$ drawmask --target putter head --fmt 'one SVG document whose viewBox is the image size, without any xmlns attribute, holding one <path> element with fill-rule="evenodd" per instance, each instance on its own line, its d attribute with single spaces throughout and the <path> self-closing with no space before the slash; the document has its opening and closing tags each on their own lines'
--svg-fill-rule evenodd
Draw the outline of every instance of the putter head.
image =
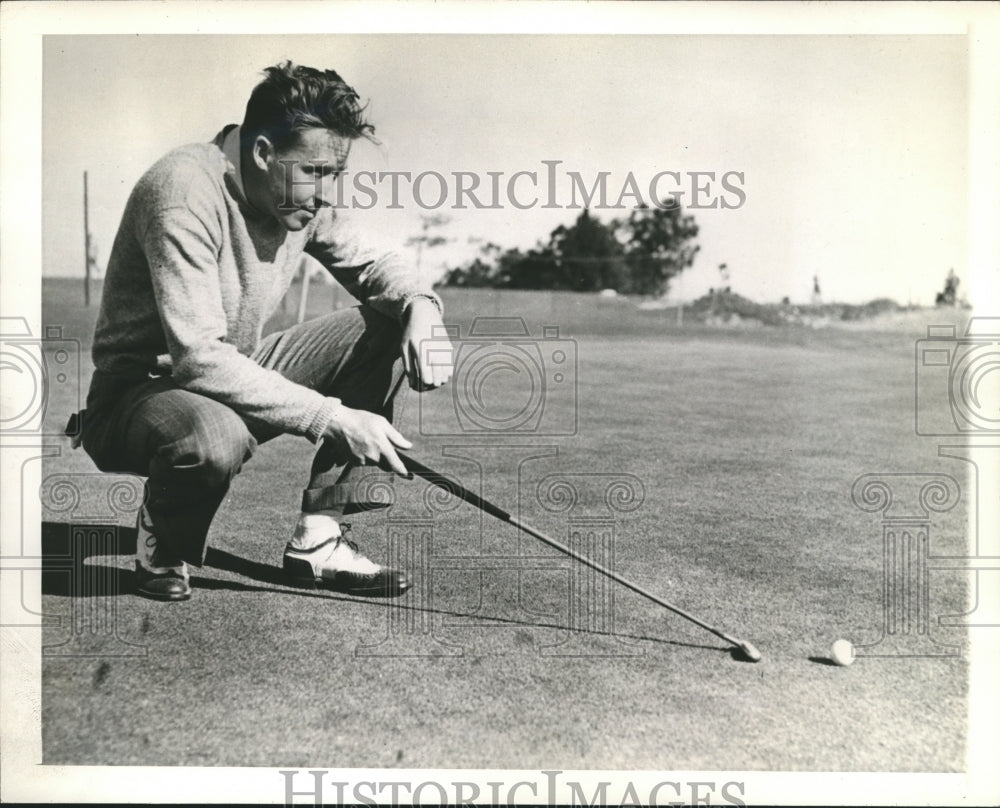
<svg viewBox="0 0 1000 808">
<path fill-rule="evenodd" d="M 749 662 L 758 663 L 762 658 L 762 654 L 750 643 L 745 641 L 736 642 L 736 647 Z"/>
</svg>

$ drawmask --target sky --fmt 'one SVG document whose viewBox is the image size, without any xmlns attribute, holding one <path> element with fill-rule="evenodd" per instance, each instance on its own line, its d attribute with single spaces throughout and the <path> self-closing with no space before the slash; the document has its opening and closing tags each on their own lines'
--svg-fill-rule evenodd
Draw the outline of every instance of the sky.
<svg viewBox="0 0 1000 808">
<path fill-rule="evenodd" d="M 700 228 L 697 262 L 675 282 L 670 295 L 688 301 L 721 284 L 719 264 L 726 263 L 733 290 L 759 301 L 808 301 L 817 276 L 825 299 L 855 303 L 886 296 L 903 303 L 931 304 L 950 267 L 967 278 L 969 94 L 967 39 L 948 35 L 787 36 L 765 35 L 317 35 L 49 35 L 43 40 L 43 276 L 83 275 L 83 171 L 88 171 L 90 227 L 100 265 L 105 264 L 127 196 L 137 179 L 159 156 L 184 143 L 209 140 L 227 123 L 238 123 L 262 68 L 283 59 L 337 70 L 365 99 L 381 145 L 356 144 L 348 170 L 438 172 L 452 184 L 441 209 L 425 210 L 404 190 L 400 209 L 389 209 L 389 185 L 379 184 L 378 205 L 345 213 L 377 244 L 418 256 L 407 240 L 421 231 L 421 217 L 435 212 L 450 219 L 439 231 L 450 243 L 424 252 L 420 268 L 432 277 L 475 256 L 484 242 L 527 249 L 579 215 L 581 205 L 570 206 L 568 172 L 577 172 L 588 187 L 605 171 L 611 205 L 631 174 L 645 196 L 652 177 L 665 170 L 679 173 L 679 186 L 667 175 L 660 189 L 684 188 L 690 205 L 692 172 L 715 172 L 701 203 L 716 197 L 738 207 L 690 210 Z M 547 172 L 545 161 L 556 161 L 558 207 L 544 208 L 545 190 L 532 194 L 527 179 L 519 180 L 520 202 L 538 198 L 538 206 L 520 211 L 504 198 L 499 210 L 456 209 L 452 172 L 472 172 L 487 186 L 489 172 L 502 172 L 502 187 L 516 171 Z M 433 207 L 437 181 L 426 182 L 421 201 Z M 728 172 L 745 200 L 718 184 Z M 628 210 L 594 210 L 604 222 Z"/>
</svg>

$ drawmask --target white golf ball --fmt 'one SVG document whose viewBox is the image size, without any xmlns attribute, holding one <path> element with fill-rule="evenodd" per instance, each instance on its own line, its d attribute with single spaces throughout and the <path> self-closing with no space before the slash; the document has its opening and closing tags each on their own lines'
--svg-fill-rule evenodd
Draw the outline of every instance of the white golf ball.
<svg viewBox="0 0 1000 808">
<path fill-rule="evenodd" d="M 831 659 L 839 666 L 849 666 L 854 662 L 855 656 L 855 651 L 851 642 L 844 639 L 838 639 L 833 644 L 831 648 Z"/>
</svg>

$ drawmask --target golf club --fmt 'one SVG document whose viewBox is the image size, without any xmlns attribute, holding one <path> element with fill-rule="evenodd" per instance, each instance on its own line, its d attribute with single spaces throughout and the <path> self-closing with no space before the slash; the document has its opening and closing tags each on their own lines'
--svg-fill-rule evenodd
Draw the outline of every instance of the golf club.
<svg viewBox="0 0 1000 808">
<path fill-rule="evenodd" d="M 750 643 L 733 637 L 682 609 L 657 596 L 613 571 L 593 561 L 536 529 L 516 519 L 508 512 L 460 485 L 450 478 L 430 468 L 401 452 L 396 452 L 409 471 L 494 517 L 515 527 L 570 557 L 708 631 L 738 649 L 748 661 L 755 663 L 761 661 L 761 653 Z"/>
</svg>

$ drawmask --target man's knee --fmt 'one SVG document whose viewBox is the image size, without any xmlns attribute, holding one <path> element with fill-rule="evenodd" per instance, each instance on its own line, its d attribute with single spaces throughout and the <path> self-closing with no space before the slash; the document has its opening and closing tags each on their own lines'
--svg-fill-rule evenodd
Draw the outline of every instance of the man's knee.
<svg viewBox="0 0 1000 808">
<path fill-rule="evenodd" d="M 366 304 L 333 313 L 330 322 L 332 326 L 329 344 L 334 346 L 338 341 L 338 337 L 346 336 L 347 340 L 355 346 L 363 346 L 366 352 L 376 354 L 387 352 L 391 354 L 397 352 L 402 333 L 402 327 L 396 320 L 383 314 Z"/>
<path fill-rule="evenodd" d="M 168 473 L 175 477 L 182 476 L 186 484 L 214 489 L 227 486 L 253 454 L 257 444 L 244 422 L 233 410 L 219 406 L 208 412 L 193 413 L 182 436 L 162 446 L 156 454 L 160 470 Z"/>
<path fill-rule="evenodd" d="M 354 387 L 369 388 L 374 380 L 388 377 L 390 369 L 399 360 L 402 328 L 398 322 L 366 305 L 334 313 L 336 318 L 329 321 L 329 328 L 323 342 L 330 358 L 323 368 L 331 371 L 321 383 L 312 386 L 328 395 L 334 395 L 343 399 L 352 397 Z M 317 358 L 324 352 L 321 348 Z M 373 389 L 380 386 L 376 383 Z"/>
<path fill-rule="evenodd" d="M 256 442 L 241 419 L 237 415 L 238 426 L 234 424 L 232 429 L 226 432 L 222 439 L 216 438 L 209 444 L 209 448 L 202 454 L 202 465 L 201 476 L 207 486 L 220 487 L 228 485 L 251 457 L 256 446 Z"/>
<path fill-rule="evenodd" d="M 397 348 L 402 335 L 402 326 L 395 320 L 366 305 L 361 305 L 360 314 L 364 323 L 364 333 L 366 338 L 377 344 L 382 344 Z"/>
</svg>

